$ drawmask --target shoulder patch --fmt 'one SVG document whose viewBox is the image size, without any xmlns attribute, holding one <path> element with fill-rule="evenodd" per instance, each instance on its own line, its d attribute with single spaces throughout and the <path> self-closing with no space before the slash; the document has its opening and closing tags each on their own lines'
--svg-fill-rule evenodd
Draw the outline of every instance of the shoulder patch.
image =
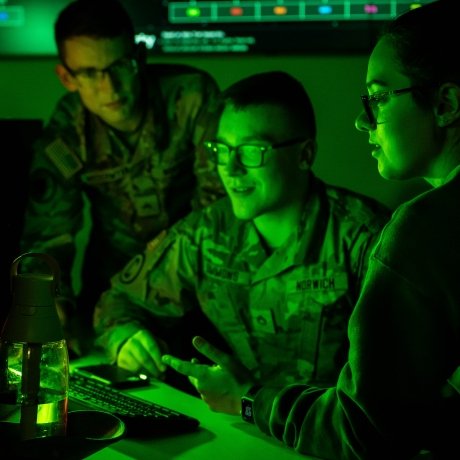
<svg viewBox="0 0 460 460">
<path fill-rule="evenodd" d="M 46 147 L 45 151 L 50 160 L 64 177 L 65 179 L 69 179 L 83 168 L 83 164 L 75 153 L 59 138 L 58 138 Z"/>
<path fill-rule="evenodd" d="M 120 275 L 119 280 L 124 284 L 128 284 L 134 281 L 139 275 L 144 265 L 145 261 L 145 257 L 143 254 L 139 254 L 133 258 L 123 270 Z"/>
<path fill-rule="evenodd" d="M 151 254 L 151 253 L 158 249 L 165 240 L 167 235 L 167 231 L 163 230 L 152 240 L 147 243 L 145 251 L 131 259 L 122 271 L 118 276 L 118 280 L 123 284 L 131 284 L 137 280 L 143 271 L 148 272 L 155 264 L 161 254 L 161 250 L 157 253 Z"/>
</svg>

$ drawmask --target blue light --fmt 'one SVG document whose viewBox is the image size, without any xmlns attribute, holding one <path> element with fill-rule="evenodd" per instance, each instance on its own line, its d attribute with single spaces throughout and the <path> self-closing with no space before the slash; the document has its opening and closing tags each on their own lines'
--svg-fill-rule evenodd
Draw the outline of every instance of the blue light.
<svg viewBox="0 0 460 460">
<path fill-rule="evenodd" d="M 325 14 L 323 15 L 331 14 L 332 12 L 332 6 L 328 5 L 321 5 L 323 6 L 319 6 L 318 9 L 319 14 Z"/>
<path fill-rule="evenodd" d="M 0 12 L 0 21 L 5 21 L 9 19 L 9 15 L 8 12 L 4 11 L 2 12 Z"/>
</svg>

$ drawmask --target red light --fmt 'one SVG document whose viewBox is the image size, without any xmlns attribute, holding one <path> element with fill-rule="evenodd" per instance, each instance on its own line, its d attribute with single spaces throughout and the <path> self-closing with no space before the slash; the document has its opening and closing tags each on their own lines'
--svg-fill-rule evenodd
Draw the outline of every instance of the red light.
<svg viewBox="0 0 460 460">
<path fill-rule="evenodd" d="M 239 7 L 231 7 L 230 10 L 230 15 L 233 16 L 242 16 L 243 14 L 243 8 Z"/>
</svg>

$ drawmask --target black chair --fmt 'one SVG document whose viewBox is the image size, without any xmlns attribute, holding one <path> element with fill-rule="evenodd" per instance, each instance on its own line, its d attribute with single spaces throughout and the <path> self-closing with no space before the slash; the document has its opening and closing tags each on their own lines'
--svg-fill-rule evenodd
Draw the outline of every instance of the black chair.
<svg viewBox="0 0 460 460">
<path fill-rule="evenodd" d="M 42 119 L 0 119 L 0 149 L 1 179 L 3 204 L 2 208 L 6 210 L 6 218 L 1 220 L 6 223 L 6 234 L 3 245 L 3 254 L 1 258 L 0 283 L 1 304 L 0 311 L 0 326 L 2 326 L 11 304 L 10 287 L 10 268 L 12 261 L 19 255 L 19 243 L 23 225 L 24 213 L 28 195 L 28 172 L 32 155 L 32 147 L 34 142 L 41 134 L 43 127 Z"/>
</svg>

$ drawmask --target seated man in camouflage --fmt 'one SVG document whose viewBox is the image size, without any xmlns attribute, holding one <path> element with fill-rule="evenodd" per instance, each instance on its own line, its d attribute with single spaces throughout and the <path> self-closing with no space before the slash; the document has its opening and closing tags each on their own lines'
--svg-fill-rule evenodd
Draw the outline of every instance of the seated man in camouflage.
<svg viewBox="0 0 460 460">
<path fill-rule="evenodd" d="M 225 392 L 225 385 L 239 384 L 242 392 L 254 382 L 311 382 L 317 386 L 333 383 L 347 356 L 347 324 L 366 272 L 368 256 L 388 216 L 387 210 L 375 200 L 344 189 L 328 185 L 313 175 L 312 168 L 317 148 L 315 116 L 309 97 L 300 83 L 288 74 L 276 71 L 252 75 L 230 86 L 221 96 L 223 106 L 215 139 L 204 143 L 217 167 L 228 196 L 202 210 L 194 212 L 168 230 L 162 232 L 112 280 L 112 287 L 103 294 L 96 307 L 95 323 L 98 339 L 111 361 L 129 369 L 145 371 L 160 378 L 167 367 L 161 358 L 178 337 L 173 333 L 160 337 L 156 332 L 160 323 L 184 316 L 190 310 L 201 309 L 219 331 L 230 350 L 234 375 L 219 375 L 220 367 L 167 357 L 166 362 L 188 376 L 209 405 L 219 410 L 218 398 L 198 377 L 210 375 L 216 378 L 215 390 Z"/>
</svg>

